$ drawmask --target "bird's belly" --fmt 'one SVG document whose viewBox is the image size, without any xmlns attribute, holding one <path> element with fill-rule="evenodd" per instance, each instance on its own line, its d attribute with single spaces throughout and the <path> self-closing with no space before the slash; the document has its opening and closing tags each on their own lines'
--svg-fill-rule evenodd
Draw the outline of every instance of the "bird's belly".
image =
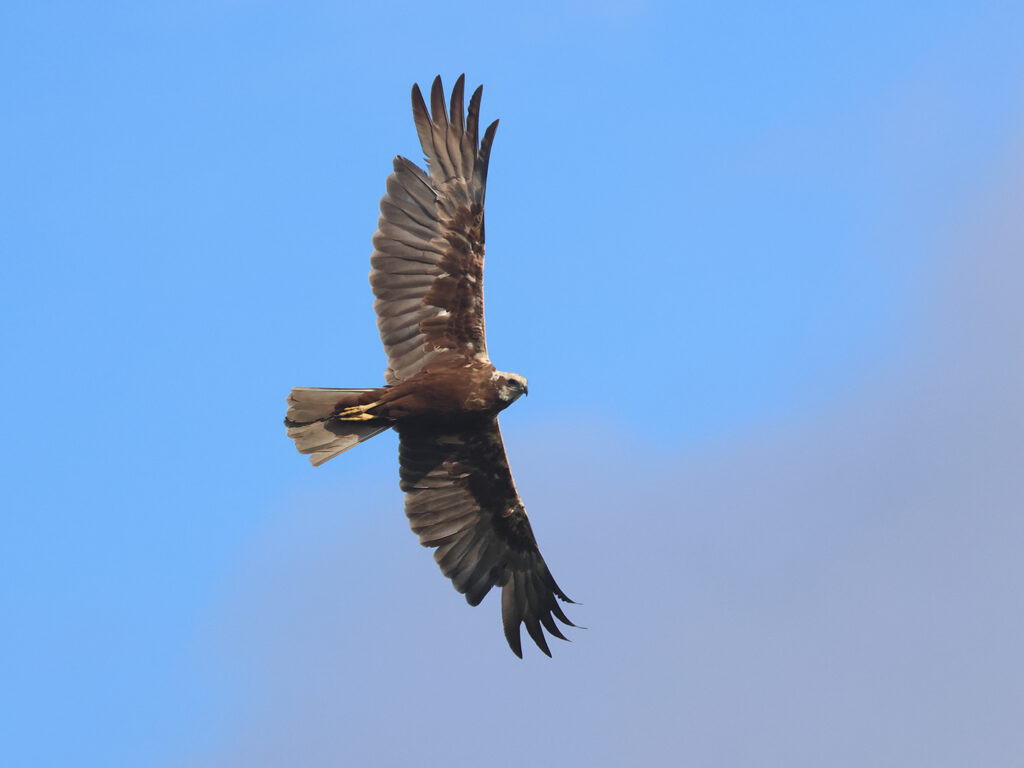
<svg viewBox="0 0 1024 768">
<path fill-rule="evenodd" d="M 415 377 L 392 388 L 383 405 L 387 418 L 397 421 L 429 419 L 449 420 L 495 413 L 499 410 L 496 396 L 492 387 L 465 377 L 428 375 Z"/>
</svg>

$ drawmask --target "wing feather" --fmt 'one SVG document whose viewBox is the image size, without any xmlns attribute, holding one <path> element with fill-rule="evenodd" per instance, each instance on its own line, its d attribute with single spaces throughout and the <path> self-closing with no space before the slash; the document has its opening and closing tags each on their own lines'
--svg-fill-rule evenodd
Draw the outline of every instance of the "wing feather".
<svg viewBox="0 0 1024 768">
<path fill-rule="evenodd" d="M 400 267 L 394 267 L 391 273 L 392 277 L 388 282 L 387 288 L 400 288 L 414 286 L 422 288 L 431 285 L 435 279 L 430 272 L 412 268 L 405 270 Z"/>
<path fill-rule="evenodd" d="M 441 548 L 435 551 L 435 558 L 444 575 L 450 579 L 472 551 L 472 545 L 477 542 L 472 535 L 467 534 L 446 544 Z"/>
<path fill-rule="evenodd" d="M 479 604 L 479 600 L 474 601 L 474 596 L 466 594 L 468 590 L 469 586 L 491 570 L 493 557 L 491 544 L 485 536 L 478 536 L 470 553 L 459 569 L 451 578 L 454 588 L 460 593 L 466 595 L 467 602 L 471 605 Z M 484 592 L 490 589 L 493 584 L 489 584 Z"/>
<path fill-rule="evenodd" d="M 463 72 L 457 79 L 455 84 L 452 88 L 450 106 L 450 124 L 457 132 L 464 132 L 465 128 L 464 121 L 464 95 L 465 75 Z"/>
<path fill-rule="evenodd" d="M 371 265 L 374 271 L 386 274 L 389 264 L 388 259 L 400 259 L 411 263 L 408 267 L 426 274 L 435 275 L 444 275 L 443 269 L 438 265 L 442 255 L 434 251 L 418 247 L 394 240 L 387 240 L 378 232 L 375 236 L 375 245 L 377 249 L 371 258 Z M 416 268 L 417 263 L 425 266 Z M 371 280 L 373 280 L 373 271 L 371 271 Z M 382 278 L 382 285 L 386 278 Z"/>
<path fill-rule="evenodd" d="M 442 83 L 439 75 L 434 78 L 431 89 L 431 117 L 432 139 L 437 164 L 431 167 L 431 177 L 435 176 L 435 170 L 440 171 L 437 175 L 441 181 L 445 181 L 457 175 L 454 165 L 449 154 L 448 142 L 449 125 Z"/>
<path fill-rule="evenodd" d="M 503 614 L 503 627 L 506 638 L 513 651 L 517 656 L 522 657 L 520 628 L 525 611 L 525 592 L 523 588 L 523 575 L 512 572 L 502 594 Z M 519 585 L 515 584 L 518 579 Z"/>
<path fill-rule="evenodd" d="M 539 617 L 545 629 L 554 636 L 562 640 L 568 640 L 561 631 L 549 612 L 541 611 Z"/>
<path fill-rule="evenodd" d="M 486 561 L 481 561 L 481 563 L 466 583 L 465 595 L 468 604 L 472 606 L 479 605 L 490 590 L 495 580 L 495 576 L 496 566 L 488 564 Z"/>
<path fill-rule="evenodd" d="M 415 529 L 414 530 L 426 546 L 437 545 L 456 533 L 460 533 L 473 525 L 476 521 L 475 515 L 445 520 L 436 524 Z"/>
<path fill-rule="evenodd" d="M 428 232 L 424 228 L 408 229 L 405 221 L 396 221 L 385 214 L 380 217 L 378 224 L 378 233 L 385 238 L 421 250 L 434 252 L 438 256 L 431 259 L 435 263 L 439 263 L 448 253 L 450 249 L 450 244 L 440 237 Z"/>
<path fill-rule="evenodd" d="M 527 609 L 523 618 L 523 622 L 527 629 L 529 635 L 543 652 L 550 657 L 551 653 L 541 628 L 538 609 L 540 602 L 535 592 L 533 582 L 526 578 L 524 587 L 527 593 Z"/>
<path fill-rule="evenodd" d="M 555 637 L 566 639 L 555 623 L 555 618 L 572 627 L 557 601 L 572 602 L 557 585 L 540 553 L 511 476 L 496 417 L 439 430 L 421 426 L 399 425 L 402 490 L 406 492 L 406 511 L 411 527 L 424 546 L 436 547 L 435 558 L 441 570 L 471 605 L 477 605 L 494 586 L 502 587 L 502 618 L 505 635 L 514 653 L 521 657 L 520 627 L 525 624 L 528 634 L 545 654 L 551 655 L 543 630 Z"/>
<path fill-rule="evenodd" d="M 464 75 L 460 75 L 452 94 L 452 106 L 453 126 L 455 122 L 454 116 L 458 114 L 458 121 L 457 128 L 459 132 L 458 137 L 459 144 L 458 149 L 460 161 L 460 173 L 464 178 L 471 179 L 473 174 L 473 169 L 475 165 L 475 152 L 476 144 L 471 138 L 468 127 L 463 119 L 464 111 Z"/>
<path fill-rule="evenodd" d="M 434 187 L 428 176 L 421 168 L 402 156 L 396 156 L 393 161 L 394 173 L 390 177 L 410 195 L 428 214 L 432 213 L 438 201 L 438 192 Z"/>
<path fill-rule="evenodd" d="M 397 316 L 381 318 L 380 325 L 387 328 L 389 333 L 394 334 L 395 343 L 397 344 L 405 340 L 412 335 L 420 335 L 419 320 L 427 314 L 419 315 L 413 313 L 411 314 L 404 314 Z"/>
<path fill-rule="evenodd" d="M 492 123 L 478 141 L 481 88 L 477 88 L 466 107 L 464 75 L 459 77 L 451 94 L 451 116 L 447 111 L 441 78 L 432 81 L 429 110 L 418 85 L 412 88 L 412 109 L 414 122 L 427 167 L 426 172 L 405 158 L 395 157 L 394 172 L 387 179 L 371 262 L 370 282 L 377 300 L 378 326 L 388 359 L 387 380 L 393 384 L 411 377 L 439 352 L 454 351 L 469 359 L 487 360 L 483 304 L 484 220 L 483 202 L 490 150 L 497 123 Z M 418 281 L 404 279 L 417 275 L 423 278 Z M 405 343 L 419 335 L 419 343 Z"/>
<path fill-rule="evenodd" d="M 484 202 L 490 151 L 499 121 L 495 120 L 487 128 L 481 142 L 474 171 L 474 180 L 473 187 L 477 190 L 479 196 L 476 201 L 482 206 Z"/>
<path fill-rule="evenodd" d="M 412 369 L 415 367 L 424 365 L 430 360 L 440 354 L 440 350 L 431 350 L 422 345 L 410 344 L 408 350 L 399 354 L 392 354 L 389 358 L 389 366 L 394 371 L 399 372 L 399 378 L 404 378 L 403 373 Z"/>
<path fill-rule="evenodd" d="M 395 174 L 390 174 L 386 181 L 386 187 L 389 200 L 421 225 L 436 229 L 437 221 L 431 210 L 434 206 L 431 201 L 429 210 L 425 205 L 425 201 L 416 197 L 409 189 L 402 185 Z"/>
<path fill-rule="evenodd" d="M 398 205 L 391 201 L 390 195 L 381 201 L 380 208 L 387 224 L 396 226 L 407 233 L 412 235 L 419 240 L 430 243 L 439 236 L 439 223 L 435 220 L 422 221 Z"/>
<path fill-rule="evenodd" d="M 427 527 L 452 518 L 456 515 L 449 506 L 415 513 L 415 516 L 410 516 L 410 528 L 418 534 Z M 435 500 L 440 502 L 442 498 L 440 491 L 450 488 L 450 482 L 448 486 L 441 486 L 437 484 L 420 484 L 416 486 L 416 490 L 434 490 L 438 492 Z M 468 510 L 475 513 L 472 508 L 467 505 Z M 460 493 L 456 498 L 463 498 Z"/>
<path fill-rule="evenodd" d="M 419 308 L 421 304 L 416 298 L 411 299 L 395 300 L 379 299 L 374 302 L 374 306 L 379 315 L 388 317 L 404 315 Z"/>
<path fill-rule="evenodd" d="M 478 141 L 479 117 L 479 110 L 482 97 L 483 87 L 481 83 L 475 90 L 471 97 L 469 106 L 467 112 L 467 119 L 466 130 L 469 137 L 475 146 Z"/>
<path fill-rule="evenodd" d="M 414 84 L 412 88 L 412 106 L 414 122 L 423 153 L 429 170 L 436 154 L 434 147 L 432 127 L 430 116 L 418 84 Z"/>
</svg>

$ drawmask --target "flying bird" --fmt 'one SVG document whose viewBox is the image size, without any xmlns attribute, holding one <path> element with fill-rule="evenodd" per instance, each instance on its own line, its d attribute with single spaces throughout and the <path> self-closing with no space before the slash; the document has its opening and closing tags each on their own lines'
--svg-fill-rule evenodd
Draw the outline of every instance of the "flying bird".
<svg viewBox="0 0 1024 768">
<path fill-rule="evenodd" d="M 412 113 L 428 172 L 402 156 L 395 157 L 382 200 L 369 275 L 378 327 L 388 360 L 384 387 L 363 389 L 292 388 L 284 425 L 297 448 L 317 466 L 391 427 L 399 434 L 400 487 L 405 492 L 405 513 L 422 546 L 433 547 L 436 563 L 470 605 L 477 606 L 492 587 L 500 587 L 503 630 L 512 652 L 522 658 L 520 625 L 545 654 L 551 655 L 542 627 L 555 637 L 566 639 L 554 619 L 573 627 L 557 601 L 572 602 L 556 583 L 540 553 L 509 467 L 496 415 L 528 391 L 525 377 L 496 370 L 487 353 L 483 306 L 484 203 L 489 156 L 498 123 L 496 119 L 479 137 L 480 86 L 464 106 L 464 76 L 459 77 L 452 91 L 448 112 L 440 76 L 433 80 L 429 112 L 418 85 L 412 87 Z"/>
</svg>

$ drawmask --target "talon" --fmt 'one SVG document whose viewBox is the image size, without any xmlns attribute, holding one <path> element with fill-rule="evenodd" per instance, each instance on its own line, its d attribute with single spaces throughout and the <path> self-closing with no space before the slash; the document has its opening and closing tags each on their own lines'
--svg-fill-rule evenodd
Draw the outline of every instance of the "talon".
<svg viewBox="0 0 1024 768">
<path fill-rule="evenodd" d="M 340 419 L 351 421 L 371 420 L 377 417 L 367 412 L 383 403 L 383 401 L 378 401 L 373 403 L 345 408 L 339 411 L 335 416 Z"/>
</svg>

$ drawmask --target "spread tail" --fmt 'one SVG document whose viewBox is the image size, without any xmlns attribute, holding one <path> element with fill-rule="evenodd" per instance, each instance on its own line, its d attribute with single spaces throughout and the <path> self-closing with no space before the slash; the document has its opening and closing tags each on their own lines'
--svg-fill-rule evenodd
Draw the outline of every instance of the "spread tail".
<svg viewBox="0 0 1024 768">
<path fill-rule="evenodd" d="M 343 452 L 389 428 L 390 424 L 355 414 L 361 411 L 359 406 L 377 400 L 376 394 L 382 391 L 378 389 L 334 389 L 295 387 L 287 398 L 289 408 L 284 422 L 287 429 L 287 435 L 294 440 L 297 449 L 300 453 L 309 454 L 311 463 L 317 467 Z"/>
</svg>

